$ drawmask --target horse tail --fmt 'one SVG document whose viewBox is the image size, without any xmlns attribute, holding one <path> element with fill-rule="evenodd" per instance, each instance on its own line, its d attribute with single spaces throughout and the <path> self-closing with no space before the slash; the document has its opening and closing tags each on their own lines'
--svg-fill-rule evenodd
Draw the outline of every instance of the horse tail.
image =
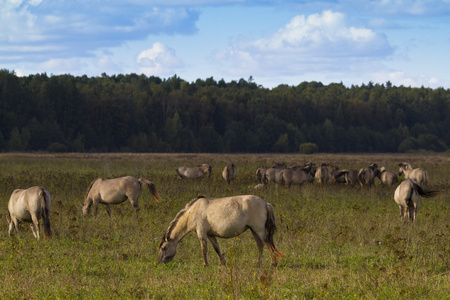
<svg viewBox="0 0 450 300">
<path fill-rule="evenodd" d="M 269 203 L 266 204 L 267 217 L 265 225 L 266 234 L 266 238 L 265 242 L 267 245 L 269 250 L 272 254 L 273 261 L 273 265 L 276 266 L 278 262 L 279 259 L 284 256 L 279 250 L 275 247 L 273 239 L 274 234 L 276 231 L 275 217 L 274 215 L 273 206 Z"/>
<path fill-rule="evenodd" d="M 159 195 L 153 182 L 146 178 L 142 178 L 142 177 L 137 180 L 139 181 L 141 185 L 145 185 L 148 189 L 150 193 L 157 203 L 161 201 L 161 199 Z"/>
<path fill-rule="evenodd" d="M 43 220 L 44 238 L 50 238 L 52 235 L 50 223 L 50 210 L 51 200 L 50 196 L 46 190 L 42 187 L 41 186 L 41 191 L 39 192 L 40 206 L 41 216 Z"/>
<path fill-rule="evenodd" d="M 421 197 L 428 198 L 433 197 L 439 194 L 441 192 L 439 191 L 430 191 L 426 190 L 423 188 L 417 183 L 413 181 L 412 180 L 413 188 Z"/>
</svg>

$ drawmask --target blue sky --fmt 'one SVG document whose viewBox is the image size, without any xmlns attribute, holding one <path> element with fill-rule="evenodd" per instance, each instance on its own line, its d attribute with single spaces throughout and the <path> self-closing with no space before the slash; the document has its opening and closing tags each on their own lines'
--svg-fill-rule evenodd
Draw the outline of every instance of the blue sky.
<svg viewBox="0 0 450 300">
<path fill-rule="evenodd" d="M 348 0 L 298 1 L 194 0 L 190 1 L 172 0 L 145 1 L 141 0 L 0 0 L 0 69 L 14 70 L 18 75 L 45 73 L 49 75 L 69 74 L 94 76 L 137 73 L 167 78 L 176 75 L 189 82 L 210 77 L 227 81 L 252 78 L 256 83 L 271 89 L 281 84 L 296 85 L 304 81 L 319 81 L 325 84 L 340 82 L 347 86 L 391 81 L 395 85 L 450 88 L 450 0 Z"/>
</svg>

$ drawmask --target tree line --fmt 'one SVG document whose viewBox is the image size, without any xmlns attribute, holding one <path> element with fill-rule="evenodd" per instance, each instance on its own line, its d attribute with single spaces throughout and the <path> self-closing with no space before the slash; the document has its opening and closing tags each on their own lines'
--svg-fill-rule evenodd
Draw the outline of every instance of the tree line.
<svg viewBox="0 0 450 300">
<path fill-rule="evenodd" d="M 450 91 L 442 88 L 416 88 L 392 85 L 389 81 L 384 84 L 370 83 L 347 87 L 341 83 L 301 82 L 298 86 L 280 85 L 271 89 L 257 85 L 252 78 L 228 82 L 211 78 L 188 82 L 176 76 L 164 79 L 159 77 L 133 74 L 92 77 L 84 76 L 38 74 L 21 77 L 17 76 L 14 71 L 0 70 L 0 151 L 100 152 L 170 152 L 255 153 L 262 152 L 293 153 L 301 151 L 340 152 L 382 152 L 447 151 L 450 140 Z"/>
</svg>

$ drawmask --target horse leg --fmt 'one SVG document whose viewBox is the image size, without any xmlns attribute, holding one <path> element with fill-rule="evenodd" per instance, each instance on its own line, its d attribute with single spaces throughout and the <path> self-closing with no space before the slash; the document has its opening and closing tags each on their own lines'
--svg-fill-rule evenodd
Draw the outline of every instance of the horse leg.
<svg viewBox="0 0 450 300">
<path fill-rule="evenodd" d="M 137 214 L 140 210 L 138 203 L 138 201 L 139 193 L 136 197 L 130 198 L 129 199 L 135 211 L 135 215 L 137 215 Z"/>
<path fill-rule="evenodd" d="M 97 217 L 98 211 L 98 206 L 100 202 L 99 200 L 94 200 L 92 206 L 93 204 L 94 212 L 94 217 Z"/>
<path fill-rule="evenodd" d="M 15 217 L 11 216 L 11 219 L 9 224 L 9 228 L 8 232 L 9 236 L 12 236 L 12 232 L 14 229 L 15 228 L 17 232 L 18 235 L 19 231 L 19 227 L 18 224 L 19 226 L 17 219 Z"/>
<path fill-rule="evenodd" d="M 214 249 L 218 255 L 220 259 L 222 265 L 226 265 L 227 261 L 221 250 L 221 249 L 215 236 L 208 236 L 208 238 L 213 246 Z"/>
<path fill-rule="evenodd" d="M 262 266 L 263 256 L 264 243 L 263 240 L 255 231 L 251 230 L 252 233 L 257 245 L 258 249 L 258 261 L 257 266 L 260 267 Z"/>
<path fill-rule="evenodd" d="M 202 255 L 203 253 L 204 266 L 209 266 L 208 254 L 207 239 L 204 237 L 200 235 L 198 235 L 201 243 Z"/>
<path fill-rule="evenodd" d="M 32 214 L 32 223 L 30 225 L 32 231 L 35 238 L 38 240 L 40 239 L 39 230 L 39 223 L 37 218 L 38 217 Z"/>
<path fill-rule="evenodd" d="M 111 209 L 109 204 L 108 203 L 104 203 L 104 206 L 110 218 L 111 218 Z"/>
</svg>

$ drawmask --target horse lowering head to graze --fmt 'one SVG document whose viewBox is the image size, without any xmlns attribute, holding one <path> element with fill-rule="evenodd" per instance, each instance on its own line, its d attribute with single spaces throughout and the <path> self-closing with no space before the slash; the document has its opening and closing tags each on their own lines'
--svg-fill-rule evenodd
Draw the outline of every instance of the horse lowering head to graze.
<svg viewBox="0 0 450 300">
<path fill-rule="evenodd" d="M 394 195 L 394 199 L 399 207 L 401 220 L 409 219 L 411 222 L 415 221 L 419 202 L 421 196 L 426 198 L 436 196 L 440 191 L 428 191 L 423 188 L 419 185 L 417 181 L 409 179 L 405 179 L 396 189 Z"/>
<path fill-rule="evenodd" d="M 189 167 L 183 166 L 176 169 L 177 174 L 181 179 L 186 178 L 195 179 L 202 178 L 207 174 L 208 174 L 208 178 L 210 178 L 212 170 L 212 167 L 208 164 L 201 164 L 196 167 Z"/>
<path fill-rule="evenodd" d="M 378 177 L 381 183 L 387 185 L 387 186 L 391 186 L 399 182 L 397 175 L 394 171 L 386 170 L 386 168 L 384 167 L 379 167 L 381 168 L 377 170 L 375 176 Z"/>
<path fill-rule="evenodd" d="M 146 186 L 149 189 L 150 193 L 157 203 L 161 200 L 156 190 L 154 183 L 145 178 L 141 178 L 137 179 L 130 176 L 126 176 L 124 177 L 116 178 L 112 179 L 98 178 L 93 181 L 88 188 L 82 210 L 83 216 L 87 216 L 90 212 L 91 206 L 94 205 L 94 216 L 97 216 L 98 208 L 98 204 L 103 204 L 109 216 L 111 217 L 111 212 L 109 204 L 119 204 L 123 202 L 127 199 L 130 201 L 136 213 L 140 210 L 138 203 L 138 199 L 141 193 L 142 185 Z"/>
<path fill-rule="evenodd" d="M 226 166 L 225 167 L 222 173 L 222 176 L 227 183 L 227 184 L 231 184 L 229 183 L 236 178 L 236 174 L 234 164 L 230 164 Z"/>
<path fill-rule="evenodd" d="M 378 167 L 377 164 L 373 163 L 368 167 L 360 169 L 358 173 L 358 177 L 360 184 L 363 188 L 367 186 L 370 188 L 370 187 L 374 186 L 374 184 L 375 174 Z"/>
<path fill-rule="evenodd" d="M 221 250 L 216 237 L 225 238 L 232 238 L 240 235 L 248 229 L 250 229 L 256 242 L 259 254 L 258 261 L 258 265 L 262 266 L 264 244 L 266 244 L 272 256 L 272 265 L 276 266 L 278 261 L 283 255 L 276 248 L 273 240 L 273 236 L 276 229 L 274 213 L 272 205 L 261 198 L 253 195 L 243 195 L 221 198 L 210 198 L 200 197 L 191 201 L 179 212 L 171 223 L 163 236 L 159 246 L 159 252 L 158 263 L 166 263 L 172 260 L 176 253 L 178 244 L 189 232 L 195 233 L 200 240 L 203 257 L 204 267 L 209 265 L 207 241 L 210 241 L 218 255 L 222 264 L 226 265 L 226 260 Z"/>
<path fill-rule="evenodd" d="M 428 175 L 426 171 L 424 169 L 420 168 L 413 169 L 412 165 L 406 162 L 401 162 L 403 163 L 399 163 L 399 175 L 400 177 L 403 173 L 405 175 L 405 179 L 412 179 L 418 182 L 421 185 L 425 187 L 428 182 Z"/>
<path fill-rule="evenodd" d="M 42 217 L 44 232 L 44 239 L 52 236 L 49 216 L 50 218 L 51 198 L 49 192 L 44 188 L 39 186 L 35 186 L 27 189 L 18 189 L 14 190 L 10 197 L 8 204 L 8 213 L 7 217 L 9 225 L 8 234 L 11 236 L 14 227 L 19 234 L 19 224 L 22 222 L 26 222 L 31 223 L 30 226 L 34 236 L 38 241 L 40 238 L 40 226 L 39 221 Z"/>
</svg>

